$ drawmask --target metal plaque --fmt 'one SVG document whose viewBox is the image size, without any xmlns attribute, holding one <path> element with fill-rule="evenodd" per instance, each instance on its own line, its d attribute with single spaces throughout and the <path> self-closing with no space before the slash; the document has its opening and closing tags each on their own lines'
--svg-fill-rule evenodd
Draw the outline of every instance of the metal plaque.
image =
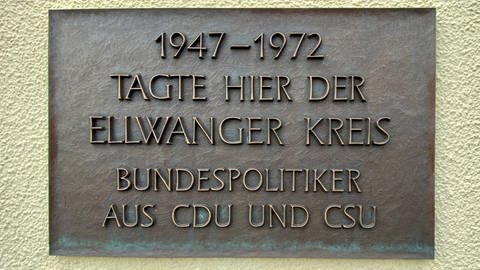
<svg viewBox="0 0 480 270">
<path fill-rule="evenodd" d="M 434 165 L 435 9 L 140 9 L 136 10 L 57 10 L 49 12 L 49 145 L 50 255 L 186 257 L 321 257 L 344 258 L 434 258 Z"/>
</svg>

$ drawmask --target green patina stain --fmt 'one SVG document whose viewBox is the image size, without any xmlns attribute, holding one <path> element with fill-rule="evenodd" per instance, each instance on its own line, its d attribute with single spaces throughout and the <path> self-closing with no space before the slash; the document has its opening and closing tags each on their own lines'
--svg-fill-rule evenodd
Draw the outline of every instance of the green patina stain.
<svg viewBox="0 0 480 270">
<path fill-rule="evenodd" d="M 104 250 L 119 255 L 131 252 L 170 250 L 193 251 L 197 250 L 222 252 L 233 250 L 241 250 L 248 251 L 261 250 L 265 251 L 276 250 L 288 251 L 292 252 L 308 250 L 315 250 L 333 253 L 350 254 L 372 251 L 380 253 L 406 253 L 425 254 L 433 256 L 434 251 L 432 246 L 426 245 L 419 242 L 411 244 L 410 243 L 390 244 L 379 243 L 368 246 L 363 246 L 357 243 L 336 244 L 330 245 L 320 241 L 309 241 L 305 242 L 293 241 L 283 241 L 281 242 L 270 240 L 257 243 L 245 241 L 208 241 L 208 242 L 196 240 L 181 243 L 161 242 L 134 241 L 132 242 L 112 239 L 112 240 L 101 241 L 88 239 L 77 239 L 65 236 L 61 236 L 57 241 L 53 243 L 53 248 L 57 250 L 96 249 Z"/>
</svg>

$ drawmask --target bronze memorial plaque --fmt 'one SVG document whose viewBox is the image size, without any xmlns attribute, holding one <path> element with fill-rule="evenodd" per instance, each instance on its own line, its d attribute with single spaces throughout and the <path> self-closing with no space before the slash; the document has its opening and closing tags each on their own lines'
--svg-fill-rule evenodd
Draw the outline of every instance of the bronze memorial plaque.
<svg viewBox="0 0 480 270">
<path fill-rule="evenodd" d="M 136 9 L 130 10 L 54 10 L 49 13 L 49 146 L 50 254 L 57 255 L 183 257 L 322 257 L 347 258 L 434 258 L 434 179 L 435 9 Z"/>
</svg>

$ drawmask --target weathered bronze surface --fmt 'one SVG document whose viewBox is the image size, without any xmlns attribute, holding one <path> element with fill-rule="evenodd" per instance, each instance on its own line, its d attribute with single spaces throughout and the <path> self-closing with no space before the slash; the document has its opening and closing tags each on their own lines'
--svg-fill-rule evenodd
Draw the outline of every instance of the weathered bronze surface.
<svg viewBox="0 0 480 270">
<path fill-rule="evenodd" d="M 434 99 L 435 77 L 435 9 L 154 9 L 148 10 L 72 10 L 50 12 L 49 42 L 50 254 L 58 255 L 190 257 L 194 256 L 382 258 L 432 258 L 434 253 Z M 334 192 L 331 180 L 324 180 L 327 193 L 319 185 L 314 193 L 312 181 L 306 193 L 304 172 L 299 172 L 294 192 L 290 173 L 285 179 L 284 192 L 266 191 L 265 181 L 258 191 L 248 191 L 239 178 L 219 191 L 198 191 L 197 181 L 190 191 L 167 191 L 162 183 L 145 191 L 117 191 L 117 172 L 125 172 L 118 168 L 138 168 L 140 186 L 146 184 L 145 169 L 184 168 L 198 173 L 197 169 L 236 168 L 243 173 L 251 167 L 263 172 L 270 169 L 272 186 L 279 186 L 279 169 L 327 169 L 326 176 L 336 170 L 344 178 L 350 168 L 362 173 L 358 181 L 360 193 L 354 184 L 339 180 Z M 181 117 L 191 137 L 193 116 L 204 123 L 213 116 L 217 127 L 226 117 L 239 117 L 229 125 L 243 127 L 243 143 L 235 145 L 223 142 L 216 129 L 213 146 L 198 128 L 198 144 L 187 144 L 181 135 L 165 136 L 160 144 L 112 143 L 124 139 L 124 116 L 129 116 L 131 141 L 140 138 L 135 117 Z M 319 130 L 326 130 L 328 118 L 341 118 L 345 127 L 353 117 L 372 122 L 371 140 L 361 145 L 349 145 L 349 134 L 344 128 L 340 132 L 345 145 L 340 145 L 336 136 L 330 139 L 321 131 L 322 146 L 312 137 L 306 146 L 306 118 L 322 119 Z M 201 75 L 197 97 L 208 97 L 205 101 L 193 100 L 192 77 L 185 78 L 182 100 L 178 98 L 178 81 L 172 80 L 171 100 L 144 99 L 139 90 L 134 90 L 131 100 L 126 100 L 127 91 L 136 74 L 140 74 L 146 94 L 151 77 L 158 74 Z M 323 101 L 309 102 L 308 76 L 325 76 L 332 87 L 336 76 L 353 76 L 364 77 L 363 102 L 357 91 L 353 101 L 334 101 L 333 92 Z M 285 228 L 279 220 L 265 211 L 265 226 L 255 228 L 249 224 L 249 205 L 272 204 L 281 215 L 285 204 Z M 255 76 L 255 101 L 250 101 L 250 92 L 246 89 L 243 103 L 238 90 L 231 90 L 228 103 L 225 96 L 225 75 L 237 84 L 241 76 Z M 130 228 L 111 219 L 104 221 L 112 204 L 116 206 L 122 222 L 122 205 L 128 205 L 125 218 L 133 224 L 136 206 L 156 205 L 146 210 L 154 222 L 144 215 L 140 217 L 139 224 Z M 257 117 L 261 119 L 253 125 L 267 129 L 267 118 L 280 118 L 283 126 L 278 132 L 285 145 L 280 145 L 273 133 L 268 146 L 265 130 L 248 137 L 248 120 Z M 290 212 L 297 205 L 305 206 L 310 214 L 307 226 L 292 228 Z M 258 76 L 273 77 L 267 82 L 274 87 L 263 94 L 276 100 L 259 102 Z M 224 227 L 215 225 L 215 204 L 222 214 L 232 204 L 231 225 Z M 181 226 L 191 224 L 192 206 L 197 205 L 196 221 L 201 224 L 209 218 L 201 204 L 210 208 L 212 221 L 208 226 L 195 228 Z M 93 143 L 108 139 L 105 130 L 90 130 L 97 125 L 106 128 L 108 116 L 113 117 L 111 143 Z M 390 135 L 388 143 L 375 145 L 386 137 L 373 125 L 382 116 L 391 119 L 381 124 Z M 277 92 L 279 80 L 277 75 L 290 78 L 288 93 L 293 101 L 288 101 L 283 91 Z M 187 48 L 201 32 L 208 50 Z M 118 74 L 131 74 L 124 80 L 124 93 L 117 93 Z M 253 188 L 259 181 L 251 170 L 246 186 Z M 364 226 L 359 225 L 357 205 L 364 206 Z M 219 181 L 207 180 L 200 188 L 218 188 Z M 337 83 L 348 85 L 340 96 L 350 92 L 349 78 Z M 350 207 L 346 212 L 357 218 L 354 227 L 344 210 Z M 321 45 L 312 54 L 317 38 L 321 35 Z M 233 140 L 236 134 L 231 128 L 225 136 Z M 306 220 L 301 211 L 296 214 L 297 221 Z M 296 46 L 302 37 L 305 41 L 296 52 Z M 369 227 L 374 212 L 375 226 Z M 264 141 L 261 145 L 247 144 L 251 142 Z M 188 41 L 181 51 L 183 37 Z M 224 215 L 218 224 L 227 222 Z M 281 94 L 282 100 L 277 102 L 277 93 Z"/>
</svg>

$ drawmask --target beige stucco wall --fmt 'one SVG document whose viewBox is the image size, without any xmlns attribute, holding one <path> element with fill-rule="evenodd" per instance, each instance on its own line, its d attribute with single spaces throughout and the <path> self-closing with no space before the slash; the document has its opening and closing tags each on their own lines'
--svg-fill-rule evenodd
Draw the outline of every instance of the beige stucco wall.
<svg viewBox="0 0 480 270">
<path fill-rule="evenodd" d="M 480 269 L 480 220 L 479 216 L 480 186 L 480 154 L 480 78 L 479 74 L 480 56 L 480 5 L 478 0 L 460 1 L 417 1 L 411 0 L 381 1 L 354 1 L 347 3 L 341 0 L 319 1 L 284 0 L 274 1 L 233 1 L 223 0 L 197 1 L 147 1 L 137 0 L 103 1 L 94 0 L 88 1 L 7 1 L 3 0 L 0 9 L 1 86 L 0 167 L 0 269 L 239 269 L 456 269 Z M 47 66 L 48 9 L 87 8 L 115 8 L 149 7 L 365 7 L 437 7 L 436 149 L 435 160 L 436 248 L 434 260 L 387 260 L 313 259 L 239 259 L 235 258 L 215 259 L 197 258 L 175 259 L 58 257 L 48 256 L 48 138 L 47 109 L 48 89 Z"/>
</svg>

